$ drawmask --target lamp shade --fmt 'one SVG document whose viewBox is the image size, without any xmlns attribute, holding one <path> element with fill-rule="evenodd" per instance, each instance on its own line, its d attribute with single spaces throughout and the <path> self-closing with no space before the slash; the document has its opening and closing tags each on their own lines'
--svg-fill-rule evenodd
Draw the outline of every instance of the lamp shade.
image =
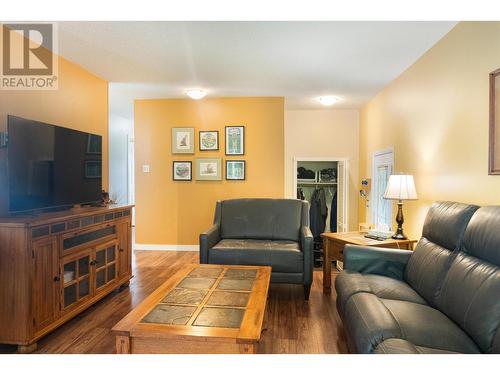
<svg viewBox="0 0 500 375">
<path fill-rule="evenodd" d="M 386 190 L 384 194 L 384 199 L 403 200 L 414 200 L 418 199 L 415 187 L 414 180 L 412 175 L 405 175 L 402 174 L 398 175 L 390 175 Z"/>
</svg>

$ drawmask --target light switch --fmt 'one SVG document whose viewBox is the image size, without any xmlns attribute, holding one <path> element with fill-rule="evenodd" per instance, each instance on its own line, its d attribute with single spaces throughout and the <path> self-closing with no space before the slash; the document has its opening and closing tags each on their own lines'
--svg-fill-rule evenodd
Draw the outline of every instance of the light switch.
<svg viewBox="0 0 500 375">
<path fill-rule="evenodd" d="M 149 173 L 150 171 L 150 165 L 143 165 L 142 168 L 143 173 Z"/>
</svg>

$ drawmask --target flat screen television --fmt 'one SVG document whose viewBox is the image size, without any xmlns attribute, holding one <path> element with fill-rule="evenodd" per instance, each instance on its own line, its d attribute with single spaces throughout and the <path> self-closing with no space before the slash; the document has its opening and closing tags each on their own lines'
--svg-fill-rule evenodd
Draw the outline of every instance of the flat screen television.
<svg viewBox="0 0 500 375">
<path fill-rule="evenodd" d="M 9 212 L 29 211 L 53 208 L 64 208 L 79 204 L 92 204 L 101 200 L 102 182 L 102 139 L 100 135 L 92 134 L 13 116 L 8 116 L 8 142 L 7 146 L 9 187 Z"/>
</svg>

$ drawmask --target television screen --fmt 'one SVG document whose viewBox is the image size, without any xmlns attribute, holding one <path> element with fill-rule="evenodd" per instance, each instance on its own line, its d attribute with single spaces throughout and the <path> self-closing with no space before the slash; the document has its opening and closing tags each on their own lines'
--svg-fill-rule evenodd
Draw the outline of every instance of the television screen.
<svg viewBox="0 0 500 375">
<path fill-rule="evenodd" d="M 102 178 L 102 136 L 92 134 L 8 115 L 8 159 L 9 181 L 9 211 L 15 212 L 46 208 L 69 206 L 97 202 L 101 200 Z"/>
</svg>

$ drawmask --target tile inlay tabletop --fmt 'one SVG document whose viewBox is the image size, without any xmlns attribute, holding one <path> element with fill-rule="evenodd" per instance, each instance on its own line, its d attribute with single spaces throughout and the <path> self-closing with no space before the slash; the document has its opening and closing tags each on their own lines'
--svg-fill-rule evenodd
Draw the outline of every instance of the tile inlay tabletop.
<svg viewBox="0 0 500 375">
<path fill-rule="evenodd" d="M 271 272 L 271 267 L 206 265 L 188 264 L 164 283 L 116 325 L 112 330 L 116 337 L 116 353 L 255 353 L 259 341 L 263 323 Z"/>
</svg>

